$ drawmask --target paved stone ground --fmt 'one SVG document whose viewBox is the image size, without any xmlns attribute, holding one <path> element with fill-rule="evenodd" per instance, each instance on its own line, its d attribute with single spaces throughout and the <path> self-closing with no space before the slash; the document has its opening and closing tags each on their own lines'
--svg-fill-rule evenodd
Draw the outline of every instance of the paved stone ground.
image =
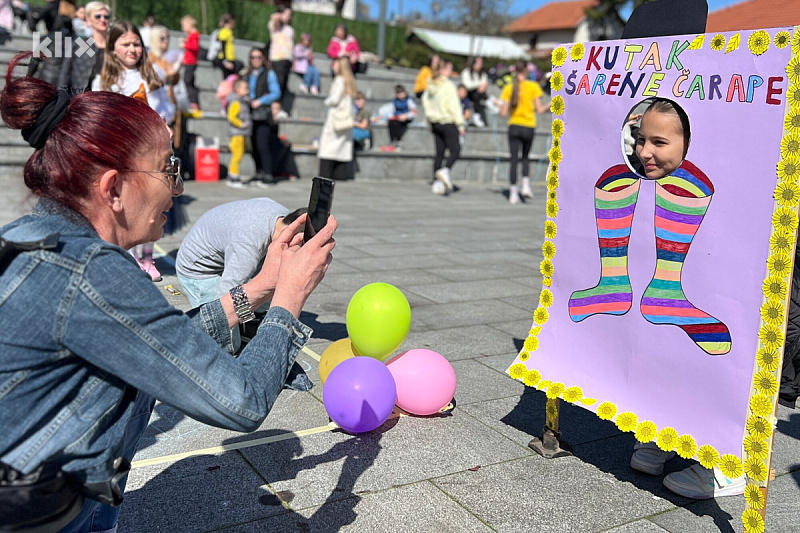
<svg viewBox="0 0 800 533">
<path fill-rule="evenodd" d="M 525 446 L 544 427 L 544 395 L 508 378 L 504 373 L 529 330 L 540 283 L 544 188 L 538 183 L 536 199 L 524 205 L 509 206 L 501 186 L 469 184 L 448 198 L 433 196 L 425 182 L 356 181 L 337 184 L 333 211 L 340 223 L 334 261 L 324 281 L 309 300 L 301 319 L 316 330 L 309 347 L 320 354 L 331 341 L 346 337 L 345 312 L 350 296 L 364 284 L 379 281 L 395 284 L 408 296 L 412 309 L 412 329 L 402 349 L 431 348 L 450 360 L 458 377 L 457 406 L 451 416 L 436 418 L 393 417 L 374 432 L 358 436 L 328 430 L 320 385 L 309 393 L 285 392 L 259 431 L 248 435 L 207 427 L 163 405 L 157 406 L 136 458 L 120 520 L 119 532 L 160 531 L 280 531 L 503 532 L 554 531 L 676 532 L 741 531 L 742 496 L 698 503 L 671 494 L 659 479 L 634 472 L 628 465 L 634 438 L 582 409 L 566 404 L 562 412 L 563 437 L 575 448 L 575 457 L 546 461 Z M 797 504 L 800 493 L 800 413 L 780 408 L 773 465 L 779 475 L 769 488 L 767 531 L 800 531 Z M 234 190 L 217 183 L 187 183 L 188 213 L 192 221 L 215 204 L 267 194 L 291 209 L 306 204 L 311 182 L 307 179 L 263 189 Z M 0 224 L 15 218 L 30 205 L 19 178 L 0 177 Z M 171 262 L 187 229 L 158 243 L 166 255 L 157 261 L 166 278 L 158 285 L 179 287 Z M 315 359 L 303 353 L 299 359 L 319 385 Z M 176 306 L 188 308 L 186 298 L 165 292 L 163 296 Z M 667 465 L 667 472 L 683 468 L 690 463 L 677 458 Z M 186 453 L 224 445 L 228 447 L 201 456 Z M 322 427 L 322 432 L 297 436 L 291 433 Z"/>
</svg>

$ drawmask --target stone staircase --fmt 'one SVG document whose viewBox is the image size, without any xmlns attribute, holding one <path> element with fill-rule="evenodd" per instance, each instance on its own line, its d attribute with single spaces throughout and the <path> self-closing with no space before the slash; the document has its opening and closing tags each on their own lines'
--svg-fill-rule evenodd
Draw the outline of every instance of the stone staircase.
<svg viewBox="0 0 800 533">
<path fill-rule="evenodd" d="M 419 104 L 419 117 L 409 128 L 403 140 L 403 152 L 382 151 L 380 147 L 390 143 L 386 124 L 373 124 L 373 149 L 356 153 L 355 171 L 357 179 L 384 180 L 428 180 L 432 177 L 434 153 L 433 140 Z M 324 54 L 316 54 L 314 62 L 321 72 L 321 94 L 317 96 L 299 93 L 300 76 L 291 74 L 288 87 L 293 94 L 290 118 L 281 121 L 280 133 L 292 142 L 296 161 L 301 175 L 308 177 L 316 174 L 318 166 L 313 140 L 320 135 L 326 110 L 323 100 L 331 81 L 330 62 Z M 468 128 L 460 160 L 453 170 L 454 179 L 485 182 L 507 180 L 509 154 L 505 119 L 490 115 L 489 126 L 485 128 Z M 207 137 L 217 137 L 220 147 L 220 162 L 226 169 L 230 156 L 227 148 L 228 130 L 226 120 L 215 94 L 222 75 L 209 62 L 201 60 L 196 73 L 196 84 L 200 91 L 200 103 L 205 115 L 199 119 L 186 118 L 186 133 Z M 401 68 L 389 69 L 379 65 L 370 65 L 369 72 L 356 78 L 358 87 L 367 97 L 367 106 L 375 116 L 380 106 L 393 99 L 395 85 L 402 84 L 412 93 L 416 70 Z M 0 124 L 0 174 L 19 174 L 33 150 L 22 140 L 20 132 L 8 130 Z M 532 177 L 543 178 L 550 141 L 550 118 L 548 114 L 539 118 L 539 125 L 530 158 L 534 165 L 531 171 Z M 21 50 L 31 50 L 31 36 L 18 32 L 11 41 L 0 47 L 0 72 L 4 76 L 11 58 Z M 251 47 L 264 44 L 248 41 L 236 41 L 237 58 L 246 58 Z M 252 174 L 255 168 L 252 159 L 248 154 L 242 162 L 241 171 L 244 175 Z M 182 34 L 173 31 L 172 42 L 178 43 Z M 207 43 L 207 36 L 201 36 L 201 47 Z"/>
</svg>

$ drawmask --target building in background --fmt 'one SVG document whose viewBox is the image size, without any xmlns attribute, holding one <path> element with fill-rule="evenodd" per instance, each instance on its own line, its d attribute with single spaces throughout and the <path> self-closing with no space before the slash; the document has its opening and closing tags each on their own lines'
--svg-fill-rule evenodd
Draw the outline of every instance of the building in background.
<svg viewBox="0 0 800 533">
<path fill-rule="evenodd" d="M 706 32 L 710 33 L 734 31 L 741 30 L 800 25 L 800 0 L 748 0 L 714 11 L 708 15 Z"/>
<path fill-rule="evenodd" d="M 511 38 L 490 36 L 471 36 L 467 34 L 420 28 L 414 28 L 408 38 L 408 43 L 421 43 L 427 47 L 433 52 L 440 53 L 447 53 L 466 57 L 479 56 L 511 60 L 528 58 L 526 51 L 515 43 Z"/>
<path fill-rule="evenodd" d="M 329 15 L 336 15 L 336 11 L 335 2 L 331 0 L 293 0 L 291 3 L 292 9 L 299 12 Z M 365 20 L 369 19 L 370 11 L 369 7 L 366 3 L 355 0 L 345 0 L 342 10 L 341 16 L 346 19 L 353 20 Z"/>
<path fill-rule="evenodd" d="M 588 20 L 585 10 L 596 5 L 597 0 L 574 0 L 548 3 L 536 10 L 527 13 L 517 18 L 504 27 L 503 31 L 510 34 L 511 38 L 534 57 L 547 57 L 559 44 L 619 38 L 623 26 L 612 21 L 598 22 Z"/>
</svg>

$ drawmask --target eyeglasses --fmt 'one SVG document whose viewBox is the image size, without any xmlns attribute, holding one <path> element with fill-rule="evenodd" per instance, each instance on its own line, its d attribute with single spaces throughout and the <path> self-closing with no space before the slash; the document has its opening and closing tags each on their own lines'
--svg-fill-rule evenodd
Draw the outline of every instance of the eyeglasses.
<svg viewBox="0 0 800 533">
<path fill-rule="evenodd" d="M 93 17 L 96 20 L 100 20 L 101 18 L 105 20 L 109 20 L 110 19 L 110 15 L 106 14 L 94 14 Z"/>
<path fill-rule="evenodd" d="M 125 172 L 141 172 L 154 177 L 152 174 L 163 174 L 167 176 L 168 180 L 168 185 L 175 196 L 179 195 L 183 188 L 183 181 L 181 171 L 181 160 L 173 155 L 170 157 L 168 170 L 144 170 L 120 169 Z"/>
<path fill-rule="evenodd" d="M 169 36 L 161 36 L 160 39 L 162 41 L 169 41 Z"/>
<path fill-rule="evenodd" d="M 251 55 L 250 58 L 250 60 L 263 60 L 264 58 L 264 56 L 262 55 Z"/>
</svg>

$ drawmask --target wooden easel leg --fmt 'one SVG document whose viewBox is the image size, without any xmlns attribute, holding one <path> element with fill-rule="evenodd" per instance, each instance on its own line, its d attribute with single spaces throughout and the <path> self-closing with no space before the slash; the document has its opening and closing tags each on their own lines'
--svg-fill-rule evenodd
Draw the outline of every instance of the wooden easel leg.
<svg viewBox="0 0 800 533">
<path fill-rule="evenodd" d="M 546 413 L 546 424 L 544 428 L 542 437 L 534 437 L 527 446 L 540 455 L 549 459 L 573 455 L 571 446 L 567 443 L 561 440 L 561 434 L 559 430 L 559 421 L 560 415 L 559 411 L 560 399 L 556 398 L 547 400 Z"/>
</svg>

